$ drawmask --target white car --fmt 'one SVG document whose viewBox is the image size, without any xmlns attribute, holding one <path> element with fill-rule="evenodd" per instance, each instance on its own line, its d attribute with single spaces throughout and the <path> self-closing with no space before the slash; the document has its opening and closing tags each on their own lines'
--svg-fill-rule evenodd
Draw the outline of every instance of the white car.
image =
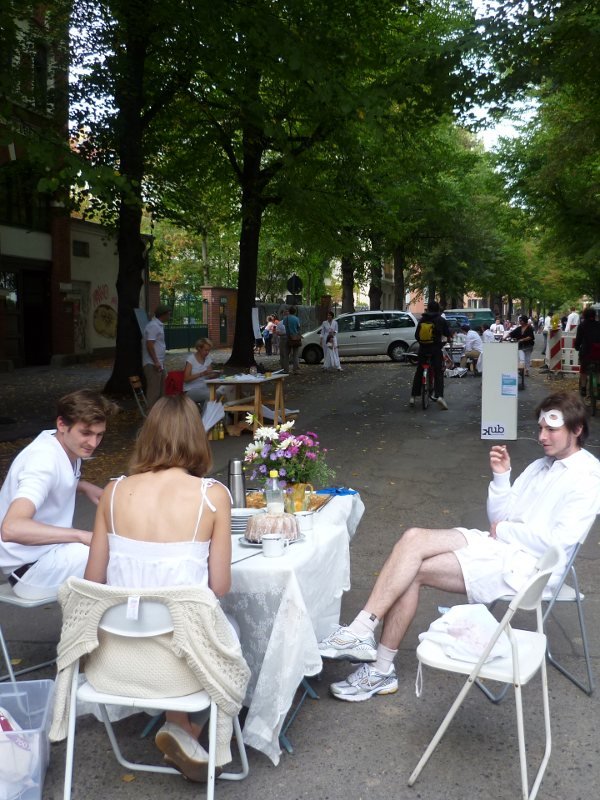
<svg viewBox="0 0 600 800">
<path fill-rule="evenodd" d="M 338 325 L 338 348 L 340 356 L 364 356 L 387 355 L 394 361 L 403 361 L 406 353 L 416 341 L 415 336 L 417 320 L 411 312 L 391 310 L 392 311 L 361 311 L 343 314 L 335 318 Z M 303 335 L 300 357 L 308 364 L 319 364 L 324 357 L 319 328 Z"/>
</svg>

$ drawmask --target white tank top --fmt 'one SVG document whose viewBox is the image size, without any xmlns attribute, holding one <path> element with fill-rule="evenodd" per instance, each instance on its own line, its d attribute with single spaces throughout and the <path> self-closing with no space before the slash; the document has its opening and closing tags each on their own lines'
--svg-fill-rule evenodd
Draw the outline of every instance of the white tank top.
<svg viewBox="0 0 600 800">
<path fill-rule="evenodd" d="M 218 481 L 204 478 L 202 482 L 201 499 L 196 523 L 191 540 L 176 542 L 154 542 L 135 540 L 120 536 L 115 529 L 114 518 L 114 502 L 117 486 L 115 486 L 111 497 L 110 510 L 112 532 L 108 534 L 109 550 L 109 560 L 107 570 L 107 585 L 133 588 L 164 587 L 179 585 L 198 585 L 204 587 L 208 587 L 208 560 L 210 541 L 195 541 L 205 504 L 213 513 L 217 510 L 206 496 L 207 489 Z M 126 476 L 122 476 L 116 480 L 118 485 Z"/>
</svg>

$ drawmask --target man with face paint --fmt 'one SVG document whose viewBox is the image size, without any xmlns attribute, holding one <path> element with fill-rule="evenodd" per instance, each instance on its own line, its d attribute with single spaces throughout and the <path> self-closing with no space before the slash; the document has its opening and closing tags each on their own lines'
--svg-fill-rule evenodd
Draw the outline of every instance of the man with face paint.
<svg viewBox="0 0 600 800">
<path fill-rule="evenodd" d="M 600 461 L 582 447 L 588 435 L 586 408 L 576 393 L 562 392 L 548 396 L 536 409 L 539 430 L 538 439 L 545 456 L 533 462 L 511 485 L 511 461 L 506 445 L 493 445 L 490 452 L 490 464 L 493 476 L 488 492 L 487 511 L 490 526 L 488 531 L 458 528 L 435 530 L 414 527 L 407 530 L 395 546 L 383 567 L 364 608 L 349 626 L 341 627 L 318 645 L 323 657 L 364 663 L 346 679 L 331 685 L 331 692 L 337 699 L 354 702 L 366 700 L 377 694 L 392 694 L 399 686 L 393 662 L 400 644 L 416 612 L 421 587 L 427 586 L 449 592 L 467 594 L 469 602 L 487 604 L 504 595 L 516 593 L 533 573 L 538 559 L 551 545 L 559 546 L 563 556 L 548 585 L 556 585 L 577 542 L 590 528 L 600 510 Z M 381 620 L 383 625 L 379 645 L 375 641 L 375 629 Z"/>
</svg>

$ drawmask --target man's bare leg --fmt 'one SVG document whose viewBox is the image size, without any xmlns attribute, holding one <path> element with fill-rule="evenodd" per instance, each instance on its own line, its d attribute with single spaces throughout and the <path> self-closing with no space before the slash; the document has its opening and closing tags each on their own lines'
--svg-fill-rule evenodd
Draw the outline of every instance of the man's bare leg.
<svg viewBox="0 0 600 800">
<path fill-rule="evenodd" d="M 409 528 L 397 543 L 386 561 L 364 608 L 348 627 L 335 632 L 319 644 L 323 657 L 347 659 L 357 661 L 373 661 L 377 658 L 374 632 L 377 625 L 409 590 L 429 560 L 446 555 L 451 557 L 425 571 L 429 580 L 435 580 L 436 584 L 447 579 L 449 587 L 460 587 L 455 590 L 461 592 L 462 578 L 458 562 L 452 552 L 467 545 L 464 537 L 457 529 L 446 529 L 434 530 L 418 528 Z M 409 594 L 404 604 L 399 605 L 389 620 L 390 630 L 383 644 L 395 650 L 398 629 L 406 630 L 415 611 L 418 594 L 418 588 L 415 595 Z"/>
<path fill-rule="evenodd" d="M 390 694 L 397 690 L 398 683 L 393 662 L 399 645 L 415 615 L 421 586 L 429 586 L 450 592 L 465 593 L 465 587 L 461 569 L 454 552 L 467 544 L 464 536 L 455 529 L 434 530 L 410 528 L 393 549 L 378 578 L 365 607 L 349 627 L 341 629 L 320 644 L 324 656 L 341 650 L 346 657 L 364 661 L 375 661 L 374 665 L 364 664 L 344 681 L 331 684 L 330 690 L 338 699 L 355 702 L 368 699 L 377 694 Z M 378 621 L 384 618 L 384 626 L 379 644 L 375 650 L 374 631 Z"/>
</svg>

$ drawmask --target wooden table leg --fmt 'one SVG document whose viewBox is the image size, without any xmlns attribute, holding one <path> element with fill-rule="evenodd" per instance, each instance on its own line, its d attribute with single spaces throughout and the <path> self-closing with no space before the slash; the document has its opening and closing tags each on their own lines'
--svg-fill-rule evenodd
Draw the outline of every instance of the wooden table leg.
<svg viewBox="0 0 600 800">
<path fill-rule="evenodd" d="M 262 410 L 262 385 L 257 382 L 254 386 L 254 410 L 253 414 L 254 418 L 253 423 L 253 434 L 256 433 L 257 428 L 264 425 Z"/>
<path fill-rule="evenodd" d="M 280 424 L 286 422 L 283 383 L 283 378 L 276 381 L 275 390 L 274 411 L 275 424 Z"/>
</svg>

